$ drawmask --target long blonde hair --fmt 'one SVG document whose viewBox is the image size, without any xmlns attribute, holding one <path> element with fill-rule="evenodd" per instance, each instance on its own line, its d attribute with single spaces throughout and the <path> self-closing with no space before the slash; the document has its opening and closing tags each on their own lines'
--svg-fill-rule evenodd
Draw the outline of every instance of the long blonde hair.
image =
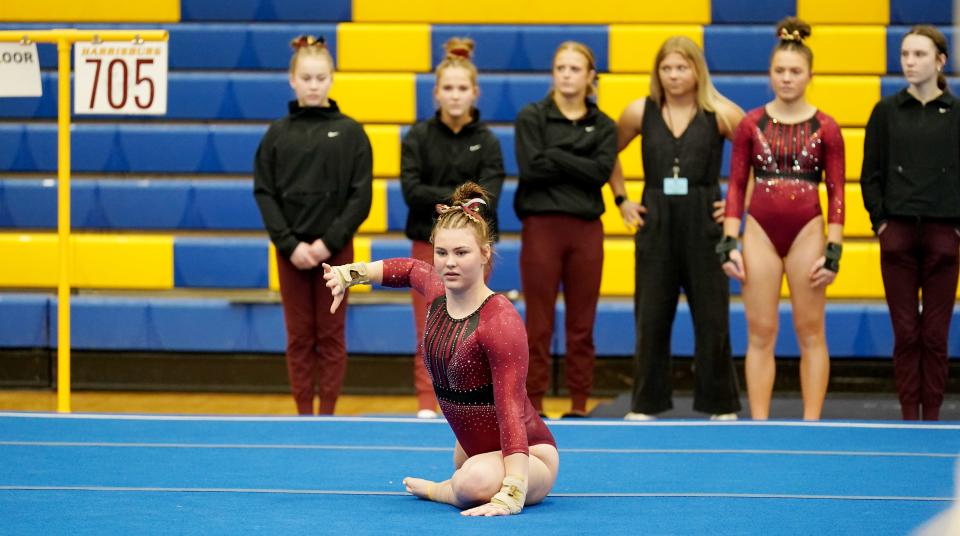
<svg viewBox="0 0 960 536">
<path fill-rule="evenodd" d="M 699 108 L 705 111 L 716 113 L 718 108 L 722 104 L 734 104 L 730 100 L 721 94 L 713 85 L 702 49 L 692 40 L 685 36 L 675 36 L 667 39 L 661 46 L 656 56 L 650 81 L 649 98 L 658 104 L 658 106 L 663 106 L 665 99 L 663 87 L 659 77 L 659 66 L 670 53 L 678 53 L 693 67 L 694 75 L 697 82 L 697 103 Z M 729 130 L 731 126 L 726 118 L 721 114 L 717 114 L 717 119 Z"/>
</svg>

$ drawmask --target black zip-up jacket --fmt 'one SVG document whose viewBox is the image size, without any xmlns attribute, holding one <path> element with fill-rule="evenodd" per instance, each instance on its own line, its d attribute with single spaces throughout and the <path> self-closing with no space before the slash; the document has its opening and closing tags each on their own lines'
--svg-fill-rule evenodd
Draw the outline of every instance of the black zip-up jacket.
<svg viewBox="0 0 960 536">
<path fill-rule="evenodd" d="M 289 105 L 290 114 L 272 123 L 259 144 L 254 163 L 254 194 L 270 238 L 281 254 L 290 257 L 300 241 L 310 243 L 320 237 L 333 255 L 348 244 L 369 213 L 372 199 L 372 151 L 368 138 L 360 124 L 340 112 L 335 101 L 331 100 L 328 108 L 308 107 L 302 108 L 293 100 Z"/>
<path fill-rule="evenodd" d="M 455 133 L 439 119 L 439 111 L 435 117 L 415 124 L 408 132 L 402 142 L 400 181 L 404 198 L 409 208 L 405 230 L 406 236 L 412 240 L 429 241 L 436 213 L 435 208 L 437 203 L 450 204 L 454 189 L 465 182 L 472 181 L 483 187 L 490 195 L 490 205 L 482 213 L 488 218 L 494 238 L 498 231 L 496 213 L 498 200 L 501 193 L 504 176 L 503 159 L 498 139 L 487 126 L 479 121 L 479 112 L 474 109 L 472 121 Z"/>
<path fill-rule="evenodd" d="M 616 124 L 591 101 L 587 100 L 587 113 L 583 118 L 571 121 L 563 115 L 549 96 L 527 106 L 518 114 L 515 125 L 516 155 L 519 167 L 518 187 L 514 204 L 515 211 L 520 219 L 533 214 L 566 214 L 587 220 L 598 219 L 605 210 L 601 192 L 611 173 L 617 156 Z"/>
<path fill-rule="evenodd" d="M 896 94 L 884 98 L 874 107 L 866 128 L 864 144 L 864 157 L 860 182 L 865 206 L 869 213 L 874 231 L 888 218 L 927 218 L 960 224 L 960 103 L 947 91 L 924 106 L 905 89 Z"/>
</svg>

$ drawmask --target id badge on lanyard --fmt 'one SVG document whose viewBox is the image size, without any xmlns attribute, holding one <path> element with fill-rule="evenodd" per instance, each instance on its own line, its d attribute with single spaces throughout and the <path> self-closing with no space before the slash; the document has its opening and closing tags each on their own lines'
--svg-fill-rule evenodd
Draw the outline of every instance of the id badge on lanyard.
<svg viewBox="0 0 960 536">
<path fill-rule="evenodd" d="M 684 196 L 688 195 L 688 179 L 685 177 L 679 177 L 679 165 L 674 165 L 673 169 L 674 177 L 665 177 L 663 180 L 663 190 L 665 195 L 676 196 Z"/>
</svg>

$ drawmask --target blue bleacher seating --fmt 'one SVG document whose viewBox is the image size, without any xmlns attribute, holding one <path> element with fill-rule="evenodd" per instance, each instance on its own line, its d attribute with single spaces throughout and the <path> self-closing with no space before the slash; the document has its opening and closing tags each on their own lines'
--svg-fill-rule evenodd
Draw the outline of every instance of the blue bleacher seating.
<svg viewBox="0 0 960 536">
<path fill-rule="evenodd" d="M 31 294 L 0 293 L 0 348 L 44 348 L 49 346 L 52 333 L 56 336 L 55 332 L 50 331 L 48 322 L 49 308 L 49 295 Z"/>
<path fill-rule="evenodd" d="M 953 2 L 946 0 L 890 0 L 890 24 L 894 25 L 899 24 L 930 24 L 945 25 L 953 23 Z"/>
<path fill-rule="evenodd" d="M 266 288 L 268 284 L 268 241 L 260 238 L 176 237 L 174 241 L 174 285 L 179 288 L 197 287 L 204 288 Z"/>
<path fill-rule="evenodd" d="M 796 15 L 796 0 L 766 0 L 762 2 L 756 2 L 752 0 L 711 0 L 712 24 L 729 24 L 733 23 L 740 24 L 744 23 L 770 25 L 789 15 Z"/>
<path fill-rule="evenodd" d="M 349 21 L 352 17 L 352 0 L 325 0 L 321 1 L 309 0 L 181 0 L 181 16 L 183 21 L 342 21 Z"/>
<path fill-rule="evenodd" d="M 252 195 L 252 183 L 249 179 L 237 180 L 153 180 L 97 179 L 93 180 L 74 180 L 71 184 L 71 215 L 72 227 L 80 229 L 168 229 L 191 230 L 262 230 L 262 221 Z M 0 179 L 0 228 L 35 229 L 50 229 L 56 227 L 56 182 L 51 179 Z"/>
<path fill-rule="evenodd" d="M 774 33 L 769 26 L 716 26 L 712 25 L 704 28 L 703 36 L 704 54 L 711 73 L 766 73 L 769 68 L 771 50 L 776 43 Z M 751 8 L 758 4 L 750 2 Z"/>
<path fill-rule="evenodd" d="M 244 303 L 213 299 L 175 299 L 78 296 L 71 300 L 74 330 L 73 347 L 79 350 L 197 351 L 224 352 L 283 352 L 285 338 L 280 304 Z M 882 303 L 832 304 L 827 310 L 828 342 L 832 358 L 867 358 L 888 356 L 893 345 L 887 309 Z M 407 304 L 355 304 L 348 309 L 347 347 L 352 354 L 412 354 L 414 346 L 411 307 Z M 0 348 L 56 347 L 56 297 L 32 294 L 0 294 L 0 319 L 7 320 L 0 323 Z M 634 338 L 632 304 L 623 300 L 600 302 L 594 335 L 600 357 L 624 356 L 633 354 Z M 672 335 L 674 355 L 692 356 L 692 325 L 686 303 L 680 303 Z M 793 332 L 789 304 L 781 304 L 779 317 L 780 333 L 776 349 L 776 356 L 793 358 L 800 356 Z M 731 304 L 731 338 L 734 355 L 743 355 L 746 343 L 746 327 L 741 303 Z M 564 349 L 564 308 L 562 302 L 558 307 L 552 353 L 563 355 Z M 960 356 L 960 309 L 955 309 L 948 349 L 950 356 Z M 378 337 L 370 337 L 364 326 L 378 325 Z M 517 308 L 523 313 L 523 303 L 518 301 Z M 100 329 L 109 324 L 113 329 Z"/>
<path fill-rule="evenodd" d="M 74 172 L 149 173 L 251 173 L 253 155 L 266 129 L 266 125 L 128 124 L 78 124 L 73 126 L 72 166 Z M 56 171 L 56 124 L 29 124 L 1 123 L 0 128 L 0 169 L 21 172 Z"/>
<path fill-rule="evenodd" d="M 533 25 L 433 25 L 431 37 L 434 65 L 443 58 L 443 44 L 451 37 L 471 37 L 476 43 L 474 61 L 480 71 L 551 71 L 554 51 L 563 41 L 574 40 L 586 44 L 593 51 L 599 72 L 608 70 L 608 28 L 604 26 L 579 25 L 575 26 Z"/>
</svg>

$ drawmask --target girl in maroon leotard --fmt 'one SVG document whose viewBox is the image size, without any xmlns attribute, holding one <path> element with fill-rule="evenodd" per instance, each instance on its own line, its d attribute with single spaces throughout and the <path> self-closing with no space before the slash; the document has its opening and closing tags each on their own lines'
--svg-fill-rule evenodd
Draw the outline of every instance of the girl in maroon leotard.
<svg viewBox="0 0 960 536">
<path fill-rule="evenodd" d="M 811 33 L 809 25 L 789 16 L 778 25 L 779 40 L 771 59 L 770 78 L 776 99 L 747 114 L 736 130 L 732 155 L 723 239 L 717 248 L 725 272 L 743 283 L 742 292 L 749 336 L 745 367 L 752 418 L 768 419 L 775 373 L 774 348 L 776 340 L 780 286 L 785 273 L 790 290 L 795 330 L 801 353 L 800 373 L 805 419 L 819 419 L 829 378 L 829 360 L 824 331 L 825 287 L 833 282 L 838 270 L 844 219 L 844 147 L 839 128 L 834 120 L 805 101 L 805 90 L 811 78 L 812 52 L 802 41 Z M 754 174 L 742 254 L 735 248 L 751 170 Z M 825 248 L 818 186 L 823 177 L 828 192 L 827 243 Z"/>
<path fill-rule="evenodd" d="M 527 339 L 522 319 L 507 298 L 493 293 L 484 282 L 484 268 L 491 262 L 492 246 L 490 230 L 482 214 L 487 196 L 479 186 L 468 181 L 454 192 L 452 206 L 438 206 L 439 216 L 433 230 L 434 266 L 414 259 L 396 259 L 331 267 L 324 264 L 326 283 L 334 295 L 333 311 L 343 298 L 345 289 L 354 284 L 372 282 L 394 287 L 411 287 L 425 295 L 429 305 L 423 343 L 425 366 L 430 375 L 442 411 L 457 438 L 454 453 L 455 471 L 450 479 L 439 483 L 410 477 L 403 480 L 407 491 L 421 498 L 451 504 L 463 509 L 465 515 L 504 515 L 519 512 L 524 505 L 540 503 L 553 487 L 560 463 L 554 439 L 529 400 L 525 388 L 528 359 Z"/>
</svg>

